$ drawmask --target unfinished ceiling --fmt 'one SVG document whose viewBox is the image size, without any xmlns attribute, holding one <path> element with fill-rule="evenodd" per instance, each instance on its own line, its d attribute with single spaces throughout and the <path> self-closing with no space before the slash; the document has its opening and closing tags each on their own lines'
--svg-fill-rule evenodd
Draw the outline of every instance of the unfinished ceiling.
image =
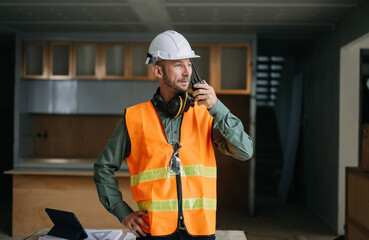
<svg viewBox="0 0 369 240">
<path fill-rule="evenodd" d="M 343 17 L 365 0 L 233 0 L 211 0 L 205 1 L 191 0 L 64 0 L 0 0 L 0 31 L 39 32 L 149 32 L 156 33 L 163 30 L 172 29 L 182 32 L 207 33 L 255 33 L 261 36 L 282 36 L 294 38 L 308 38 L 333 29 L 335 24 Z"/>
</svg>

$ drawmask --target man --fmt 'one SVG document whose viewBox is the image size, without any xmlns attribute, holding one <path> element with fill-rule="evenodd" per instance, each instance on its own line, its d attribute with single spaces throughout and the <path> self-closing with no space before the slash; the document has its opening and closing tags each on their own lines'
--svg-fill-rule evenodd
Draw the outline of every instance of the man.
<svg viewBox="0 0 369 240">
<path fill-rule="evenodd" d="M 174 31 L 166 31 L 156 36 L 151 43 L 146 64 L 152 64 L 154 73 L 160 85 L 152 100 L 126 109 L 125 115 L 118 125 L 113 135 L 94 166 L 95 172 L 94 179 L 100 200 L 107 210 L 113 214 L 140 239 L 215 239 L 216 191 L 216 165 L 213 144 L 222 152 L 241 160 L 250 159 L 253 153 L 252 140 L 244 131 L 241 121 L 237 118 L 218 100 L 213 88 L 204 81 L 194 85 L 193 99 L 188 93 L 192 71 L 191 58 L 199 57 L 192 50 L 187 40 L 180 34 Z M 125 158 L 130 172 L 132 195 L 140 210 L 135 212 L 123 201 L 114 174 L 119 168 Z"/>
</svg>

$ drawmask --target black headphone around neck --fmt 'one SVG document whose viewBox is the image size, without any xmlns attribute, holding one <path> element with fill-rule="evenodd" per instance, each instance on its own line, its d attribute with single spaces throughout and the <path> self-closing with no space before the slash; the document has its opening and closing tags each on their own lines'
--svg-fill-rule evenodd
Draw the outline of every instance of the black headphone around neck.
<svg viewBox="0 0 369 240">
<path fill-rule="evenodd" d="M 184 92 L 175 97 L 170 100 L 168 104 L 166 104 L 166 108 L 169 114 L 175 118 L 179 116 L 181 114 L 188 111 L 191 106 L 193 107 L 194 106 L 194 102 L 195 100 L 192 95 L 187 92 Z"/>
<path fill-rule="evenodd" d="M 171 99 L 168 103 L 166 103 L 162 100 L 158 100 L 157 103 L 160 108 L 161 109 L 169 113 L 172 117 L 176 118 L 177 117 L 181 114 L 188 111 L 190 107 L 194 107 L 195 98 L 190 94 L 188 92 L 184 92 L 179 94 L 175 97 Z M 160 86 L 157 90 L 156 95 L 160 97 Z"/>
</svg>

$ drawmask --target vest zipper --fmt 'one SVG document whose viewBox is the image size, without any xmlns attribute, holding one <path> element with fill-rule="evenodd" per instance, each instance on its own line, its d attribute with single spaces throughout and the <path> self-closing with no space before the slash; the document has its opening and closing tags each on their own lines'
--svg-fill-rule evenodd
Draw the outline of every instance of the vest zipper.
<svg viewBox="0 0 369 240">
<path fill-rule="evenodd" d="M 184 225 L 183 208 L 182 204 L 183 200 L 182 192 L 181 177 L 181 173 L 180 171 L 178 175 L 176 175 L 177 190 L 178 204 L 178 228 L 182 230 L 186 230 L 185 223 Z M 180 122 L 179 133 L 179 137 L 178 141 L 180 144 L 181 136 L 181 129 L 183 118 L 184 117 L 182 113 L 182 117 Z"/>
<path fill-rule="evenodd" d="M 181 181 L 181 177 L 180 172 L 177 176 L 176 174 L 177 191 L 178 201 L 178 228 L 182 230 L 186 229 L 185 228 L 183 216 L 182 201 L 182 192 Z"/>
<path fill-rule="evenodd" d="M 186 228 L 184 222 L 183 212 L 182 205 L 182 194 L 181 177 L 181 173 L 179 172 L 180 173 L 176 175 L 177 195 L 178 203 L 178 224 L 177 229 L 185 230 Z M 158 113 L 158 111 L 155 107 L 155 105 L 151 99 L 151 102 L 156 110 L 156 113 L 160 123 L 167 142 L 169 143 L 163 124 Z M 182 118 L 180 119 L 179 132 L 178 142 L 180 143 L 181 135 L 181 129 L 183 118 L 184 117 L 182 113 Z"/>
</svg>

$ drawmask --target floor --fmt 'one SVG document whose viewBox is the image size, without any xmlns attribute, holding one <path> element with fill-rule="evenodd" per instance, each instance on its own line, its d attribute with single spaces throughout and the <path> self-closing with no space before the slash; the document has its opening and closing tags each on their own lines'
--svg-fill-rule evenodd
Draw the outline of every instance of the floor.
<svg viewBox="0 0 369 240">
<path fill-rule="evenodd" d="M 287 203 L 289 204 L 280 203 L 274 198 L 270 196 L 258 197 L 254 217 L 249 217 L 236 210 L 228 211 L 218 209 L 217 229 L 222 230 L 241 230 L 245 231 L 248 240 L 329 240 L 340 239 L 325 225 L 318 219 L 303 205 L 296 203 Z M 4 205 L 0 205 L 0 240 L 17 240 L 9 236 L 11 231 L 11 217 L 10 206 Z"/>
<path fill-rule="evenodd" d="M 279 202 L 272 196 L 260 196 L 256 198 L 255 212 L 255 216 L 249 217 L 235 210 L 226 212 L 218 209 L 217 229 L 240 230 L 245 231 L 248 240 L 330 240 L 341 239 L 340 237 L 334 234 L 332 230 L 311 213 L 308 208 L 301 204 L 290 202 L 288 204 Z"/>
</svg>

